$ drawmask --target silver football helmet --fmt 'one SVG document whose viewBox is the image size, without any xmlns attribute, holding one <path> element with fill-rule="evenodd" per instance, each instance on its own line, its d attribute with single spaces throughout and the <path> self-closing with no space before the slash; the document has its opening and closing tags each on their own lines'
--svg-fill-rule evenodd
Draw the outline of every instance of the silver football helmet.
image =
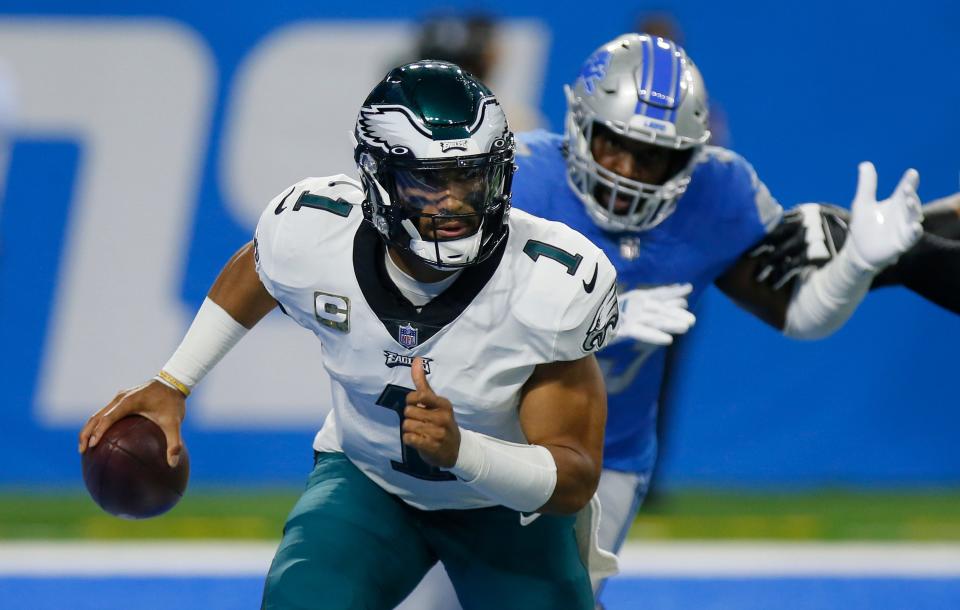
<svg viewBox="0 0 960 610">
<path fill-rule="evenodd" d="M 578 195 L 592 218 L 601 228 L 613 231 L 644 231 L 656 226 L 672 213 L 678 199 L 686 189 L 699 152 L 709 139 L 707 95 L 700 73 L 681 47 L 664 38 L 632 33 L 621 36 L 597 49 L 587 60 L 573 85 L 565 87 L 568 107 L 565 129 L 565 140 L 569 184 Z M 666 178 L 661 184 L 646 183 L 619 174 L 600 165 L 594 157 L 592 146 L 597 130 L 608 130 L 617 136 L 667 149 L 674 153 Z"/>
</svg>

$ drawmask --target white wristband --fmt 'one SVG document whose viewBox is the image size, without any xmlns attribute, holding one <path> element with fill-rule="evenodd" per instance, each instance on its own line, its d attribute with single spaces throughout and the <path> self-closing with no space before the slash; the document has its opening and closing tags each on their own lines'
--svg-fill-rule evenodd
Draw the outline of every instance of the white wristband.
<svg viewBox="0 0 960 610">
<path fill-rule="evenodd" d="M 830 335 L 846 322 L 867 293 L 876 273 L 853 250 L 848 240 L 847 245 L 827 264 L 799 278 L 788 308 L 783 333 L 790 337 L 800 339 L 819 339 Z"/>
<path fill-rule="evenodd" d="M 479 433 L 461 428 L 461 442 L 457 462 L 449 471 L 483 495 L 499 504 L 518 511 L 529 512 L 535 511 L 545 504 L 553 494 L 557 481 L 557 469 L 555 460 L 549 450 L 542 446 L 507 442 Z"/>
<path fill-rule="evenodd" d="M 171 376 L 191 390 L 233 347 L 249 330 L 232 318 L 224 309 L 206 297 L 194 320 L 179 346 L 166 364 L 162 367 L 162 371 Z"/>
</svg>

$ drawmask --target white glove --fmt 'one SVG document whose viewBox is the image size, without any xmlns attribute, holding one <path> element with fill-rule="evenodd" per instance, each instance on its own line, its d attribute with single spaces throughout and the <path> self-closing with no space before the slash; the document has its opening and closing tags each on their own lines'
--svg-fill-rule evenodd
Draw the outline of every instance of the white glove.
<svg viewBox="0 0 960 610">
<path fill-rule="evenodd" d="M 864 162 L 859 165 L 859 175 L 857 191 L 851 207 L 851 216 L 848 246 L 851 250 L 852 261 L 864 270 L 877 272 L 895 262 L 901 254 L 911 248 L 920 238 L 923 232 L 921 222 L 923 217 L 919 198 L 916 191 L 919 181 L 919 173 L 912 168 L 905 172 L 894 192 L 887 200 L 876 202 L 877 173 L 872 163 Z"/>
<path fill-rule="evenodd" d="M 670 345 L 673 341 L 673 335 L 679 335 L 687 332 L 697 318 L 689 311 L 686 297 L 692 292 L 692 284 L 673 284 L 661 286 L 631 290 L 619 296 L 620 321 L 614 342 L 630 339 L 656 346 Z"/>
</svg>

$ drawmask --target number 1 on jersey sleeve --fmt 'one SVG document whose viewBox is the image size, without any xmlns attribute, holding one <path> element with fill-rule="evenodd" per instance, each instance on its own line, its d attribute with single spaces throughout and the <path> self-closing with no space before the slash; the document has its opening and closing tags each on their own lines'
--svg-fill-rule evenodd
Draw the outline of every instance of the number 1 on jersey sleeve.
<svg viewBox="0 0 960 610">
<path fill-rule="evenodd" d="M 582 255 L 572 253 L 547 243 L 532 239 L 527 241 L 524 246 L 523 251 L 529 258 L 535 262 L 542 256 L 553 260 L 559 263 L 565 267 L 568 275 L 574 275 L 583 259 Z"/>
</svg>

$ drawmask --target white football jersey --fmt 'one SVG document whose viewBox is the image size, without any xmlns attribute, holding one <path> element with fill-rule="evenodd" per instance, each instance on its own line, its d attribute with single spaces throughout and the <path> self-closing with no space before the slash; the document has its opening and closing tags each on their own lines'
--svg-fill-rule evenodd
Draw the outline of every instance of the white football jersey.
<svg viewBox="0 0 960 610">
<path fill-rule="evenodd" d="M 432 389 L 452 402 L 456 421 L 461 427 L 513 442 L 527 442 L 517 419 L 521 389 L 538 364 L 579 359 L 603 347 L 618 321 L 614 268 L 602 251 L 569 227 L 511 210 L 506 244 L 484 262 L 464 269 L 453 284 L 419 311 L 402 296 L 387 276 L 384 261 L 385 247 L 376 229 L 362 218 L 363 193 L 357 181 L 342 175 L 302 180 L 273 200 L 261 216 L 255 238 L 257 269 L 262 283 L 287 314 L 321 339 L 323 362 L 331 381 L 331 411 L 314 441 L 315 450 L 342 452 L 373 481 L 411 505 L 422 509 L 475 508 L 494 504 L 448 472 L 431 466 L 401 442 L 401 421 L 407 393 L 414 389 L 410 368 L 414 357 L 422 356 Z"/>
</svg>

